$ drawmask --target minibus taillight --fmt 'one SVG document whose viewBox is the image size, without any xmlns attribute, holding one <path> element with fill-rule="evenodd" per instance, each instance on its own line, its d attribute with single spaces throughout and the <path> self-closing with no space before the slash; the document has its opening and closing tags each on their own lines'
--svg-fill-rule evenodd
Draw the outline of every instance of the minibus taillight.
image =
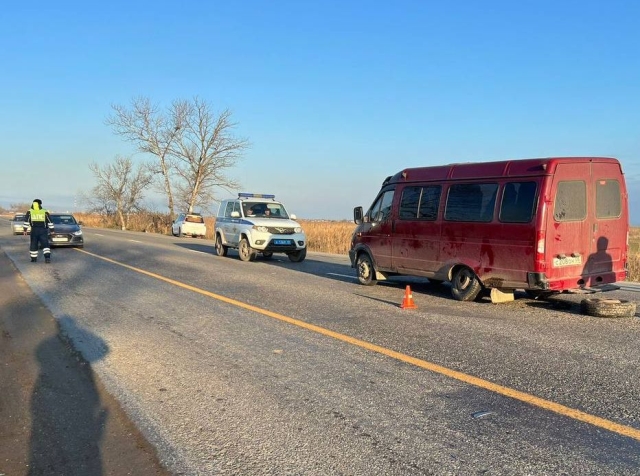
<svg viewBox="0 0 640 476">
<path fill-rule="evenodd" d="M 535 271 L 542 272 L 546 271 L 545 258 L 545 235 L 544 231 L 538 231 L 536 235 L 535 265 Z"/>
</svg>

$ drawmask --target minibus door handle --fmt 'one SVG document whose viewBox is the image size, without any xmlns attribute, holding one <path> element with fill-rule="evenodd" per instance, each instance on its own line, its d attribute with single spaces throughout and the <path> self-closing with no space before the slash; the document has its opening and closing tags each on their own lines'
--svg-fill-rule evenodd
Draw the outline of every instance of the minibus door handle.
<svg viewBox="0 0 640 476">
<path fill-rule="evenodd" d="M 596 233 L 598 229 L 598 225 L 599 224 L 595 223 L 593 225 L 593 232 Z"/>
</svg>

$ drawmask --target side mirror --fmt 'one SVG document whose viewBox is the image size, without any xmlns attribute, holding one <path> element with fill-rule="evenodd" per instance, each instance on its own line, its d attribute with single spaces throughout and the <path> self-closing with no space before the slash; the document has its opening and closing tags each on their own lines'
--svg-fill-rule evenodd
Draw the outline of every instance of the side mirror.
<svg viewBox="0 0 640 476">
<path fill-rule="evenodd" d="M 231 213 L 231 217 L 234 218 L 238 218 L 240 217 L 240 213 L 237 211 L 232 211 Z"/>
<path fill-rule="evenodd" d="M 359 225 L 363 223 L 363 208 L 360 206 L 354 208 L 354 223 Z"/>
<path fill-rule="evenodd" d="M 81 222 L 80 220 L 78 223 L 79 226 L 82 226 L 83 224 L 82 220 Z"/>
<path fill-rule="evenodd" d="M 292 220 L 296 220 L 297 218 L 298 217 L 294 214 L 291 214 L 290 217 Z"/>
</svg>

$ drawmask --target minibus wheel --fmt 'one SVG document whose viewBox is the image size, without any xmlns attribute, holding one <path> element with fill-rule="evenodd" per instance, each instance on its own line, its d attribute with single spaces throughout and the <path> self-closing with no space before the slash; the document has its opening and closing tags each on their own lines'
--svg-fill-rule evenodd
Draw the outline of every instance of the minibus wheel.
<svg viewBox="0 0 640 476">
<path fill-rule="evenodd" d="M 463 301 L 473 301 L 478 295 L 482 288 L 482 284 L 474 272 L 470 269 L 466 267 L 461 267 L 456 270 L 453 276 L 451 291 L 452 295 L 456 300 Z"/>
<path fill-rule="evenodd" d="M 356 265 L 357 275 L 358 279 L 361 284 L 370 286 L 377 284 L 377 280 L 375 279 L 376 273 L 371 259 L 368 254 L 363 252 L 359 254 L 356 261 Z"/>
</svg>

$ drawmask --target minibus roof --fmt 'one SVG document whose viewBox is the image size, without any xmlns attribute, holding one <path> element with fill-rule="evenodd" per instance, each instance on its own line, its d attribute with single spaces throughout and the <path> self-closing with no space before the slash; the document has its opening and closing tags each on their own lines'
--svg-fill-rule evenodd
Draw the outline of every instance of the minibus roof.
<svg viewBox="0 0 640 476">
<path fill-rule="evenodd" d="M 386 178 L 383 184 L 403 182 L 439 181 L 467 179 L 537 176 L 553 174 L 558 163 L 573 162 L 607 162 L 620 165 L 618 159 L 607 157 L 556 157 L 548 158 L 522 159 L 488 162 L 466 163 L 458 163 L 445 165 L 413 168 L 408 168 L 401 171 L 392 176 Z"/>
</svg>

